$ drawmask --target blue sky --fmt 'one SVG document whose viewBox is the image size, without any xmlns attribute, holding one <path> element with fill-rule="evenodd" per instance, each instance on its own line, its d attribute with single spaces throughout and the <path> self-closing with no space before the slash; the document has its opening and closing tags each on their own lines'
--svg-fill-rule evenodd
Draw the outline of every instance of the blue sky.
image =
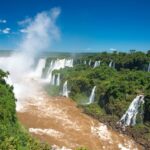
<svg viewBox="0 0 150 150">
<path fill-rule="evenodd" d="M 0 0 L 0 49 L 14 49 L 18 43 L 20 39 L 21 33 L 19 32 L 20 26 L 19 28 L 18 22 L 26 18 L 35 16 L 38 13 L 42 11 L 49 10 L 54 7 L 58 7 L 61 9 L 61 13 L 57 21 L 57 25 L 61 32 L 61 36 L 59 41 L 53 43 L 50 50 L 55 51 L 101 51 L 113 49 L 122 50 L 136 49 L 139 50 L 146 50 L 150 49 L 150 10 L 149 12 L 150 4 L 150 0 L 37 0 Z"/>
</svg>

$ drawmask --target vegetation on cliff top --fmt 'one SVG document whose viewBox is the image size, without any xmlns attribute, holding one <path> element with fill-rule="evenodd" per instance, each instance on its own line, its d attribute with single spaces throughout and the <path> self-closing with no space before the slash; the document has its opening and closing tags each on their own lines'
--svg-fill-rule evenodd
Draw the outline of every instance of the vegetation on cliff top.
<svg viewBox="0 0 150 150">
<path fill-rule="evenodd" d="M 5 82 L 4 77 L 8 77 L 8 73 L 6 73 L 1 70 L 0 71 L 0 149 L 3 150 L 49 150 L 50 148 L 49 146 L 34 139 L 29 134 L 19 123 L 16 116 L 15 102 L 16 100 L 13 93 L 13 87 L 9 85 Z"/>
<path fill-rule="evenodd" d="M 68 87 L 70 92 L 69 95 L 73 100 L 77 101 L 83 107 L 85 112 L 101 120 L 111 121 L 116 123 L 126 111 L 133 99 L 139 94 L 144 94 L 145 98 L 144 97 L 145 102 L 143 106 L 139 109 L 140 113 L 137 117 L 137 126 L 133 127 L 131 131 L 136 131 L 137 134 L 143 131 L 148 131 L 143 133 L 143 137 L 147 142 L 150 137 L 150 72 L 148 72 L 148 68 L 150 61 L 150 52 L 146 53 L 138 52 L 131 51 L 131 53 L 119 53 L 115 52 L 113 53 L 109 53 L 103 52 L 105 53 L 96 54 L 85 56 L 81 56 L 74 60 L 74 68 L 67 68 L 59 70 L 60 71 L 56 70 L 52 73 L 61 73 L 61 83 L 60 90 L 62 90 L 63 83 L 68 79 Z M 87 103 L 89 99 L 90 94 L 94 86 L 96 86 L 95 97 L 95 102 L 90 105 L 82 105 Z M 99 67 L 93 68 L 95 61 L 97 61 L 100 60 L 101 64 Z M 111 67 L 108 66 L 111 61 L 113 62 Z M 58 87 L 55 87 L 58 92 Z M 49 58 L 49 63 L 51 58 Z M 90 60 L 91 62 L 89 66 Z M 55 89 L 56 94 L 57 93 Z"/>
</svg>

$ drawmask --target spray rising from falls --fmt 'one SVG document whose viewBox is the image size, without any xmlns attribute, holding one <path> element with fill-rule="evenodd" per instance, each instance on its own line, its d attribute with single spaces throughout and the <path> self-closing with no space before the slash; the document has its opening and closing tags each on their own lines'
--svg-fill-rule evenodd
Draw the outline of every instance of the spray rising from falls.
<svg viewBox="0 0 150 150">
<path fill-rule="evenodd" d="M 59 31 L 56 25 L 55 24 L 56 20 L 60 13 L 60 9 L 56 8 L 55 8 L 51 10 L 46 12 L 46 11 L 40 13 L 35 16 L 35 18 L 30 18 L 28 22 L 25 20 L 19 23 L 25 28 L 21 30 L 23 35 L 22 40 L 19 45 L 16 51 L 10 57 L 6 58 L 5 57 L 5 61 L 0 61 L 0 68 L 1 68 L 5 71 L 9 71 L 10 73 L 10 77 L 14 87 L 14 91 L 15 95 L 18 100 L 17 104 L 28 96 L 33 95 L 33 94 L 36 89 L 29 81 L 29 78 L 36 78 L 37 76 L 41 76 L 41 69 L 44 65 L 44 60 L 39 61 L 39 66 L 36 71 L 33 67 L 35 63 L 36 58 L 38 57 L 39 53 L 46 49 L 51 45 L 53 41 L 59 38 Z"/>
<path fill-rule="evenodd" d="M 131 126 L 129 125 L 134 126 L 136 123 L 136 117 L 138 113 L 140 107 L 144 102 L 144 96 L 142 95 L 138 95 L 132 102 L 129 107 L 125 114 L 124 114 L 118 123 L 121 125 L 126 126 Z"/>
<path fill-rule="evenodd" d="M 92 90 L 91 95 L 90 95 L 88 104 L 89 104 L 93 103 L 95 98 L 95 94 L 96 86 L 94 86 Z"/>
<path fill-rule="evenodd" d="M 63 84 L 63 90 L 62 95 L 66 97 L 70 96 L 69 95 L 68 86 L 68 81 L 64 81 L 66 82 Z"/>
<path fill-rule="evenodd" d="M 35 76 L 41 78 L 43 73 L 43 69 L 45 68 L 46 60 L 44 59 L 40 59 L 36 68 L 35 72 Z"/>
</svg>

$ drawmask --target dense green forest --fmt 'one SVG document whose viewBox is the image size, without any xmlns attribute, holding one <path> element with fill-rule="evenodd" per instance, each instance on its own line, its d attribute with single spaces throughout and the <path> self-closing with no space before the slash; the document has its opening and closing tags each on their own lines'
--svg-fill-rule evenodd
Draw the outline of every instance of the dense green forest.
<svg viewBox="0 0 150 150">
<path fill-rule="evenodd" d="M 80 108 L 81 106 L 84 110 L 84 112 L 102 121 L 109 123 L 114 126 L 116 126 L 116 124 L 122 116 L 126 111 L 132 101 L 137 95 L 142 94 L 145 96 L 144 100 L 145 102 L 143 106 L 141 106 L 136 122 L 136 126 L 127 128 L 133 135 L 131 136 L 139 136 L 144 140 L 144 144 L 147 144 L 150 138 L 150 73 L 148 69 L 150 61 L 150 50 L 147 53 L 131 51 L 131 53 L 122 53 L 124 52 L 116 53 L 118 52 L 108 53 L 106 52 L 77 57 L 74 61 L 74 68 L 67 68 L 59 70 L 54 70 L 53 73 L 54 74 L 60 73 L 61 77 L 61 83 L 60 87 L 54 86 L 50 86 L 49 90 L 51 94 L 55 95 L 59 94 L 62 90 L 63 84 L 67 79 L 68 82 L 69 96 L 78 103 Z M 95 102 L 87 106 L 86 103 L 88 102 L 91 91 L 94 86 L 96 86 L 95 97 Z M 94 68 L 95 61 L 101 61 L 100 66 Z M 51 58 L 48 58 L 47 62 L 51 62 Z M 111 68 L 109 65 L 111 61 L 112 63 Z"/>
<path fill-rule="evenodd" d="M 4 78 L 8 76 L 8 73 L 6 73 L 1 70 L 0 71 L 0 150 L 49 150 L 50 148 L 48 145 L 40 143 L 40 142 L 32 138 L 26 130 L 20 124 L 17 119 L 16 114 L 15 102 L 16 100 L 13 93 L 13 87 L 9 85 L 5 82 Z"/>
</svg>

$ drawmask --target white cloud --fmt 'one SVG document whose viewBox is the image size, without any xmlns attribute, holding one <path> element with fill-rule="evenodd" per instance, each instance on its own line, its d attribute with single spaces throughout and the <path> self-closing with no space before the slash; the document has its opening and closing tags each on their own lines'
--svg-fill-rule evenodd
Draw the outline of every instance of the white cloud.
<svg viewBox="0 0 150 150">
<path fill-rule="evenodd" d="M 56 23 L 55 23 L 60 13 L 60 9 L 58 8 L 53 8 L 52 10 L 48 11 L 44 11 L 40 13 L 37 14 L 34 18 L 26 19 L 20 22 L 22 26 L 24 24 L 25 24 L 25 28 L 23 28 L 19 31 L 21 32 L 23 36 L 23 40 L 20 45 L 19 49 L 21 49 L 25 51 L 27 53 L 31 55 L 37 53 L 36 51 L 39 51 L 47 49 L 52 44 L 53 40 L 56 40 L 60 38 L 60 33 L 59 29 L 56 25 Z"/>
<path fill-rule="evenodd" d="M 26 18 L 26 19 L 18 22 L 19 25 L 26 25 L 31 23 L 32 19 L 30 18 Z"/>
<path fill-rule="evenodd" d="M 116 51 L 118 49 L 112 48 L 108 49 L 111 51 Z"/>
<path fill-rule="evenodd" d="M 4 29 L 0 29 L 0 33 L 5 34 L 10 34 L 11 29 L 10 28 L 6 28 Z"/>
<path fill-rule="evenodd" d="M 4 20 L 0 19 L 0 23 L 7 23 L 7 20 Z"/>
<path fill-rule="evenodd" d="M 23 33 L 27 33 L 27 30 L 25 29 L 20 29 L 20 32 Z"/>
<path fill-rule="evenodd" d="M 55 39 L 56 41 L 58 37 L 59 38 L 60 34 L 59 29 L 56 24 L 57 18 L 58 17 L 60 13 L 60 9 L 56 8 L 49 11 L 45 11 L 37 14 L 32 20 L 24 29 L 25 33 L 22 33 L 22 40 L 16 49 L 17 51 L 9 57 L 5 64 L 4 65 L 4 61 L 0 62 L 0 67 L 4 69 L 5 70 L 9 70 L 11 79 L 14 84 L 14 88 L 16 96 L 19 99 L 27 95 L 27 92 L 29 96 L 30 91 L 32 91 L 32 95 L 35 88 L 35 87 L 29 85 L 26 79 L 29 79 L 26 77 L 31 76 L 31 75 L 33 71 L 34 71 L 33 66 L 38 55 L 44 50 L 45 50 L 49 49 Z M 4 31 L 9 33 L 10 29 L 9 29 L 8 29 Z"/>
</svg>

